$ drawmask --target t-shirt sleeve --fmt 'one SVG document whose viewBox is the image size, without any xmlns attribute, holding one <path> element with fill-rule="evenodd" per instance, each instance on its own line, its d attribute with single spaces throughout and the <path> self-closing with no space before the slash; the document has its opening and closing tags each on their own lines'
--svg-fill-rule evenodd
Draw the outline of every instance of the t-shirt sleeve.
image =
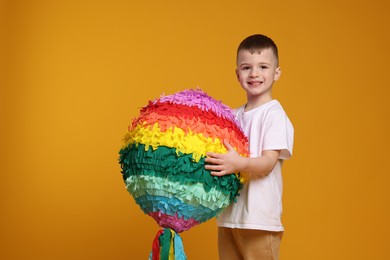
<svg viewBox="0 0 390 260">
<path fill-rule="evenodd" d="M 280 154 L 279 159 L 288 159 L 292 156 L 294 133 L 294 129 L 289 119 L 283 109 L 277 109 L 279 110 L 270 111 L 268 115 L 265 123 L 264 132 L 263 150 L 281 150 Z"/>
</svg>

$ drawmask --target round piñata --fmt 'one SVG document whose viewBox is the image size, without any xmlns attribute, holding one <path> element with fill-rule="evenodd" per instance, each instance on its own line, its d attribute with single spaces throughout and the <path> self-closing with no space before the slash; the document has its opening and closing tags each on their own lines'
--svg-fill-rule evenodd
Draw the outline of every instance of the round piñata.
<svg viewBox="0 0 390 260">
<path fill-rule="evenodd" d="M 152 217 L 162 229 L 158 232 L 153 243 L 151 252 L 150 259 L 186 259 L 179 233 L 208 220 L 218 215 L 233 202 L 242 186 L 243 180 L 238 172 L 219 177 L 213 176 L 205 168 L 205 158 L 207 152 L 225 153 L 227 150 L 223 144 L 224 140 L 228 141 L 240 155 L 248 156 L 248 140 L 238 125 L 230 108 L 221 102 L 215 100 L 199 89 L 194 90 L 190 89 L 149 101 L 148 105 L 142 108 L 138 117 L 133 120 L 124 138 L 124 144 L 120 152 L 120 162 L 122 170 L 122 175 L 128 191 L 133 197 L 144 213 Z"/>
</svg>

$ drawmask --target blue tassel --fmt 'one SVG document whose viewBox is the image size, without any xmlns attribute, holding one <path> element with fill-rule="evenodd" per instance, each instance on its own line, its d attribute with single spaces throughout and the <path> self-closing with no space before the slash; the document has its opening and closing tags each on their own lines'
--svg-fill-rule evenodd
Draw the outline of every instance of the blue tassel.
<svg viewBox="0 0 390 260">
<path fill-rule="evenodd" d="M 178 233 L 175 232 L 174 239 L 174 250 L 175 260 L 186 260 L 187 258 L 185 254 L 183 245 L 182 240 Z"/>
</svg>

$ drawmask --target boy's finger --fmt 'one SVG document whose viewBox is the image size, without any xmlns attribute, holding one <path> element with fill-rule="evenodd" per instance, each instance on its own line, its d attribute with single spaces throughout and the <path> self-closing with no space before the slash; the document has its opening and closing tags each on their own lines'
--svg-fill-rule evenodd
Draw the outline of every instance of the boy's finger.
<svg viewBox="0 0 390 260">
<path fill-rule="evenodd" d="M 207 164 L 206 166 L 205 164 L 205 169 L 214 171 L 218 171 L 222 170 L 222 167 L 220 165 L 212 164 Z"/>
<path fill-rule="evenodd" d="M 214 176 L 221 176 L 220 172 L 211 172 L 210 174 Z"/>
<path fill-rule="evenodd" d="M 219 172 L 213 171 L 212 170 L 211 175 L 220 177 L 225 175 L 226 174 L 222 171 L 217 171 Z"/>
<path fill-rule="evenodd" d="M 206 159 L 205 157 L 205 162 L 213 164 L 221 164 L 221 160 L 217 158 L 207 157 Z"/>
<path fill-rule="evenodd" d="M 206 156 L 208 156 L 208 158 L 220 158 L 220 154 L 211 152 L 206 153 Z"/>
</svg>

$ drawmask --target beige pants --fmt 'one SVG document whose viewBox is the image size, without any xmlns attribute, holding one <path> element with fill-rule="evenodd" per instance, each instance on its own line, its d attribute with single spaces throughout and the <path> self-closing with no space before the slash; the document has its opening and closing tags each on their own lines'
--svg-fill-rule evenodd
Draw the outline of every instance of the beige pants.
<svg viewBox="0 0 390 260">
<path fill-rule="evenodd" d="M 283 232 L 275 232 L 259 230 L 241 229 L 235 229 L 219 227 L 218 230 L 218 243 L 219 259 L 223 260 L 279 260 L 279 250 Z"/>
</svg>

